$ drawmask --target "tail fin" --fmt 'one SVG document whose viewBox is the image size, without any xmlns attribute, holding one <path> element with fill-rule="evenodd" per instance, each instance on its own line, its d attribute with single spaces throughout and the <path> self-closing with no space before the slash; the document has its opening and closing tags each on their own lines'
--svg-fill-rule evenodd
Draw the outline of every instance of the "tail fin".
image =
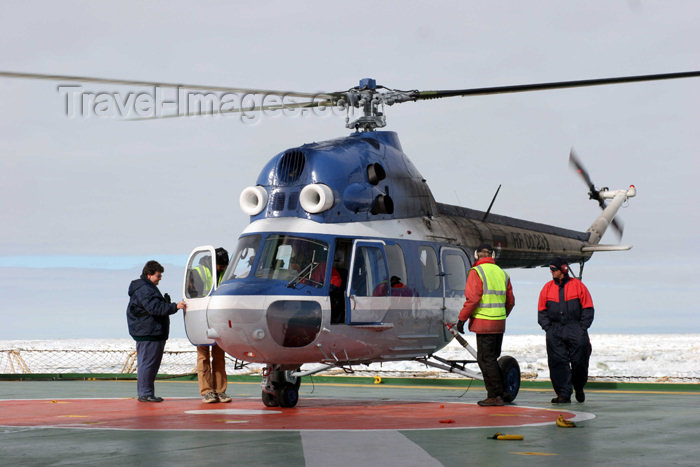
<svg viewBox="0 0 700 467">
<path fill-rule="evenodd" d="M 628 199 L 636 195 L 636 189 L 634 185 L 630 185 L 629 189 L 610 191 L 604 188 L 598 192 L 600 198 L 611 200 L 600 215 L 587 230 L 590 234 L 589 242 L 593 245 L 598 245 L 608 226 L 612 223 L 617 212 L 623 203 Z"/>
</svg>

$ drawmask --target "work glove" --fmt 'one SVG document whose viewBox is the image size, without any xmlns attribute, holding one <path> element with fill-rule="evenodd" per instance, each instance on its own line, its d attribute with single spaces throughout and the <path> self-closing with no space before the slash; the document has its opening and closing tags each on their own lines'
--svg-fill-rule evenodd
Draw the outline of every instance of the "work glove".
<svg viewBox="0 0 700 467">
<path fill-rule="evenodd" d="M 460 333 L 464 333 L 464 327 L 465 321 L 459 320 L 457 323 L 456 327 L 458 332 Z"/>
</svg>

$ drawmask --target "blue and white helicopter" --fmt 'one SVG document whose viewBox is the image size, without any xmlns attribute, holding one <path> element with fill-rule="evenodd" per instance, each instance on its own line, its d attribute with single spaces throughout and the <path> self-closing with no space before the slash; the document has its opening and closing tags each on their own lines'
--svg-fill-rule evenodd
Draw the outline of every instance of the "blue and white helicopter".
<svg viewBox="0 0 700 467">
<path fill-rule="evenodd" d="M 451 329 L 463 304 L 466 279 L 475 247 L 484 241 L 494 245 L 499 264 L 504 268 L 546 266 L 553 256 L 563 256 L 582 265 L 595 251 L 627 249 L 631 247 L 598 244 L 610 223 L 622 231 L 614 216 L 624 201 L 636 195 L 634 186 L 619 190 L 596 189 L 572 152 L 571 159 L 590 185 L 590 195 L 605 209 L 585 233 L 436 202 L 424 178 L 403 152 L 397 133 L 376 130 L 386 125 L 382 105 L 439 96 L 420 92 L 379 91 L 374 81 L 368 78 L 342 95 L 327 95 L 323 104 L 362 108 L 364 114 L 346 126 L 356 131 L 349 136 L 284 150 L 265 164 L 255 184 L 243 189 L 239 204 L 252 222 L 242 233 L 220 285 L 204 291 L 183 287 L 188 307 L 184 320 L 188 336 L 193 344 L 217 344 L 236 359 L 264 364 L 261 398 L 266 406 L 296 406 L 301 378 L 330 368 L 408 359 L 476 379 L 482 375 L 466 367 L 467 361 L 451 362 L 434 355 L 456 337 L 476 359 L 476 351 Z M 502 356 L 499 361 L 507 388 L 507 402 L 516 398 L 520 384 L 520 368 L 514 357 Z M 216 261 L 213 246 L 195 248 L 188 261 L 188 272 L 204 261 Z M 316 364 L 304 370 L 303 364 Z"/>
<path fill-rule="evenodd" d="M 635 186 L 614 190 L 596 188 L 572 151 L 570 161 L 588 184 L 590 198 L 597 200 L 603 210 L 586 231 L 576 231 L 493 214 L 436 202 L 424 178 L 403 152 L 397 133 L 377 130 L 385 126 L 384 107 L 395 103 L 449 97 L 532 91 L 700 76 L 700 71 L 446 91 L 397 91 L 378 86 L 372 78 L 347 91 L 320 94 L 279 92 L 275 95 L 310 99 L 304 102 L 281 102 L 245 111 L 332 106 L 348 110 L 347 127 L 355 131 L 348 136 L 280 151 L 264 166 L 257 180 L 240 193 L 240 206 L 252 221 L 242 233 L 221 281 L 194 281 L 192 273 L 200 264 L 216 271 L 215 248 L 208 246 L 194 248 L 189 258 L 183 288 L 187 309 L 184 318 L 188 339 L 195 345 L 216 344 L 240 361 L 263 363 L 262 400 L 266 406 L 295 407 L 302 377 L 333 368 L 388 361 L 409 360 L 481 380 L 479 372 L 466 367 L 476 360 L 455 362 L 440 358 L 436 353 L 456 337 L 476 359 L 476 351 L 449 326 L 456 321 L 464 301 L 465 282 L 475 247 L 486 241 L 494 246 L 498 265 L 507 268 L 546 266 L 553 256 L 562 256 L 582 267 L 594 252 L 624 250 L 631 246 L 599 244 L 610 224 L 621 234 L 622 226 L 614 217 L 621 205 L 636 194 Z M 185 88 L 273 95 L 274 91 L 69 76 L 0 72 L 0 77 Z M 520 386 L 520 368 L 514 357 L 504 356 L 499 360 L 508 392 L 506 401 L 515 400 Z M 351 121 L 350 113 L 361 109 L 362 115 Z"/>
</svg>

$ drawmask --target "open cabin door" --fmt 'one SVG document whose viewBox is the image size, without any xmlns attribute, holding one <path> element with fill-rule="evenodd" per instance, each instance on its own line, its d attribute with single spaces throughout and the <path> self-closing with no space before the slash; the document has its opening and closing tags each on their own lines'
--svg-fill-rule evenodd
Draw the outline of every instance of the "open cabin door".
<svg viewBox="0 0 700 467">
<path fill-rule="evenodd" d="M 461 249 L 452 247 L 441 247 L 440 250 L 441 262 L 440 260 L 441 275 L 443 279 L 443 307 L 444 313 L 443 320 L 448 323 L 455 323 L 462 308 L 465 301 L 465 291 L 467 276 L 470 265 L 469 261 L 465 253 Z"/>
<path fill-rule="evenodd" d="M 184 300 L 187 306 L 184 316 L 186 334 L 191 343 L 196 345 L 215 344 L 214 340 L 207 337 L 208 322 L 207 317 L 207 309 L 211 292 L 216 289 L 216 258 L 214 246 L 198 246 L 190 254 L 184 276 L 183 289 Z"/>
<path fill-rule="evenodd" d="M 384 242 L 369 240 L 354 240 L 347 292 L 348 301 L 346 323 L 351 324 L 374 324 L 381 323 L 389 308 L 391 291 L 387 261 L 384 249 Z"/>
</svg>

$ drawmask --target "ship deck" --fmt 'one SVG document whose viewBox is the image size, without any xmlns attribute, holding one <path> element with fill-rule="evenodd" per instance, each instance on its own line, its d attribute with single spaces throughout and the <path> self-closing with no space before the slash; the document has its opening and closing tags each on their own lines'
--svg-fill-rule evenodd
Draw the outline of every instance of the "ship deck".
<svg viewBox="0 0 700 467">
<path fill-rule="evenodd" d="M 479 381 L 402 378 L 385 378 L 377 385 L 372 378 L 346 377 L 306 377 L 300 391 L 300 401 L 296 408 L 267 408 L 260 401 L 260 381 L 247 377 L 230 377 L 228 394 L 234 398 L 230 404 L 202 404 L 195 380 L 162 379 L 156 382 L 156 393 L 166 399 L 161 403 L 139 403 L 134 397 L 137 385 L 133 380 L 68 379 L 61 377 L 49 380 L 0 381 L 0 457 L 5 465 L 60 465 L 65 464 L 134 465 L 227 464 L 231 465 L 342 466 L 375 465 L 517 465 L 542 464 L 696 465 L 695 448 L 700 431 L 700 384 L 591 383 L 586 389 L 587 401 L 558 407 L 549 402 L 553 394 L 547 382 L 524 382 L 515 403 L 504 407 L 480 408 L 475 402 L 486 395 Z M 560 428 L 554 421 L 560 414 L 576 423 L 576 428 Z M 493 440 L 495 433 L 523 435 L 523 440 Z"/>
</svg>

